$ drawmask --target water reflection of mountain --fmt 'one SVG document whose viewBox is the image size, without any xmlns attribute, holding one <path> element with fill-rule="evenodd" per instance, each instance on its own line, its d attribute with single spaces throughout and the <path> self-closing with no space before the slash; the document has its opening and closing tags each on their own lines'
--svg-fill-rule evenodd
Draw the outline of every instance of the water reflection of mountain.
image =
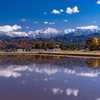
<svg viewBox="0 0 100 100">
<path fill-rule="evenodd" d="M 100 60 L 98 59 L 87 59 L 66 57 L 52 56 L 48 56 L 32 55 L 33 56 L 27 55 L 20 55 L 16 56 L 0 56 L 0 76 L 8 77 L 12 77 L 10 76 L 17 78 L 15 77 L 19 77 L 23 74 L 20 72 L 25 71 L 34 72 L 44 74 L 50 75 L 62 72 L 68 74 L 75 74 L 79 76 L 80 76 L 97 77 L 100 73 L 99 69 L 98 69 L 100 64 Z M 95 70 L 92 68 L 96 68 Z"/>
<path fill-rule="evenodd" d="M 70 66 L 68 67 L 72 66 L 70 67 L 74 66 L 72 67 L 78 66 L 83 67 L 87 65 L 88 67 L 93 68 L 93 67 L 95 68 L 99 66 L 100 64 L 100 60 L 98 59 L 88 59 L 78 58 L 66 57 L 52 56 L 47 56 L 33 55 L 11 55 L 9 56 L 0 56 L 0 65 L 4 67 L 6 67 L 10 65 L 29 65 L 34 63 L 37 64 L 50 64 L 60 66 L 66 67 L 67 65 L 67 67 Z"/>
</svg>

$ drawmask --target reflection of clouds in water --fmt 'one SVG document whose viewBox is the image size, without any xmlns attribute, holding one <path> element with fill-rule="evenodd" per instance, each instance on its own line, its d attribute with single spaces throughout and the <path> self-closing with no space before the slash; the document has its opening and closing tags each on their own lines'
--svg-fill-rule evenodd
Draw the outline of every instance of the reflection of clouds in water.
<svg viewBox="0 0 100 100">
<path fill-rule="evenodd" d="M 38 65 L 34 64 L 32 68 L 31 66 L 29 69 L 30 72 L 34 71 L 38 73 L 42 73 L 50 75 L 55 74 L 59 72 L 62 72 L 70 74 L 74 74 L 76 72 L 73 70 L 71 70 L 67 68 L 60 68 L 57 66 L 48 64 L 46 65 Z"/>
<path fill-rule="evenodd" d="M 33 67 L 31 67 L 30 66 L 29 71 L 34 71 L 38 73 L 45 73 L 49 75 L 54 74 L 61 71 L 59 69 L 56 65 L 56 67 L 52 67 L 52 65 L 47 64 L 49 65 L 38 65 L 34 64 Z M 41 68 L 40 69 L 40 67 L 41 67 Z"/>
<path fill-rule="evenodd" d="M 65 68 L 64 72 L 68 74 L 74 74 L 75 72 L 76 71 L 72 70 Z"/>
<path fill-rule="evenodd" d="M 38 79 L 34 79 L 34 81 L 38 81 Z"/>
<path fill-rule="evenodd" d="M 21 66 L 11 65 L 13 66 L 9 66 L 6 68 L 0 68 L 0 76 L 7 77 L 12 77 L 16 78 L 21 76 L 21 72 L 20 74 L 19 71 L 24 71 L 29 67 L 27 66 Z M 16 72 L 17 71 L 19 72 Z"/>
<path fill-rule="evenodd" d="M 20 83 L 25 84 L 27 82 L 24 80 Z"/>
<path fill-rule="evenodd" d="M 28 72 L 27 74 L 26 72 L 26 76 L 29 76 Z"/>
<path fill-rule="evenodd" d="M 49 80 L 55 80 L 55 78 L 51 78 L 50 76 Z"/>
<path fill-rule="evenodd" d="M 53 88 L 52 90 L 53 94 L 58 94 L 58 93 L 62 94 L 63 92 L 63 90 L 59 88 Z"/>
<path fill-rule="evenodd" d="M 96 73 L 91 72 L 89 73 L 80 73 L 76 75 L 81 76 L 93 77 L 97 77 L 98 75 L 99 74 L 100 74 L 100 73 Z"/>
<path fill-rule="evenodd" d="M 16 78 L 21 76 L 21 74 L 17 72 L 14 72 L 10 70 L 0 70 L 0 76 L 7 77 L 7 78 L 12 76 L 12 77 Z"/>
<path fill-rule="evenodd" d="M 100 98 L 98 98 L 95 100 L 100 100 Z"/>
<path fill-rule="evenodd" d="M 44 81 L 49 81 L 47 80 L 53 81 L 56 79 L 49 77 L 51 78 L 45 78 Z"/>
<path fill-rule="evenodd" d="M 95 80 L 94 78 L 93 82 L 97 81 Z"/>
<path fill-rule="evenodd" d="M 75 74 L 79 76 L 93 77 L 97 77 L 100 73 L 100 72 L 99 68 L 98 70 L 91 69 L 86 67 L 71 67 L 74 69 L 66 68 L 59 67 L 55 65 L 45 64 L 41 65 L 35 64 L 31 64 L 33 65 L 25 66 L 21 66 L 15 65 L 9 66 L 6 68 L 2 68 L 1 66 L 0 71 L 0 76 L 8 77 L 12 77 L 10 76 L 17 78 L 15 77 L 20 77 L 21 75 L 22 74 L 18 72 L 25 71 L 26 71 L 26 70 L 30 72 L 34 72 L 42 74 L 52 75 L 58 73 L 73 74 Z M 56 80 L 53 78 L 49 78 L 51 79 L 47 79 L 50 80 Z M 26 76 L 29 76 L 29 74 L 26 74 Z"/>
<path fill-rule="evenodd" d="M 93 77 L 97 77 L 100 73 L 99 71 L 100 71 L 100 70 L 97 70 L 91 69 L 86 67 L 82 68 L 84 67 L 80 68 L 82 67 L 75 67 L 72 69 L 68 68 L 64 68 L 53 65 L 48 65 L 50 64 L 44 65 L 37 65 L 33 64 L 35 65 L 31 68 L 29 68 L 29 71 L 34 71 L 38 73 L 41 73 L 49 75 L 55 74 L 60 72 L 64 72 L 66 74 L 75 74 L 79 76 Z"/>
<path fill-rule="evenodd" d="M 45 77 L 44 81 L 48 81 L 47 77 L 46 79 Z"/>
<path fill-rule="evenodd" d="M 72 95 L 77 96 L 79 91 L 78 89 L 73 89 L 70 88 L 66 89 L 66 94 L 69 95 L 74 94 Z"/>
<path fill-rule="evenodd" d="M 69 81 L 65 80 L 64 79 L 64 83 L 67 83 Z"/>
<path fill-rule="evenodd" d="M 68 95 L 68 96 L 72 94 L 72 95 L 77 96 L 78 96 L 78 94 L 79 90 L 77 89 L 73 89 L 69 88 L 65 90 L 67 95 Z M 65 91 L 59 88 L 53 88 L 52 90 L 53 94 L 59 94 L 59 93 L 61 94 Z"/>
<path fill-rule="evenodd" d="M 46 91 L 46 88 L 44 88 L 44 91 Z"/>
</svg>

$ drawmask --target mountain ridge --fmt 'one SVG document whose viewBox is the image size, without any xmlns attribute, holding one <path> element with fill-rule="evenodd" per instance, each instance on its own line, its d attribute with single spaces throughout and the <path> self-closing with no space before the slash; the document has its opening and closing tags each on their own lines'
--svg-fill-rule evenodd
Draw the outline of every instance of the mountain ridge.
<svg viewBox="0 0 100 100">
<path fill-rule="evenodd" d="M 74 36 L 61 36 L 49 38 L 38 38 L 34 39 L 29 37 L 16 37 L 4 36 L 0 36 L 0 41 L 3 42 L 7 42 L 11 43 L 16 42 L 22 42 L 22 41 L 30 43 L 33 42 L 35 43 L 40 42 L 47 42 L 59 44 L 64 43 L 62 44 L 66 44 L 81 43 L 85 43 L 86 39 L 91 36 L 92 38 L 97 37 L 100 41 L 100 33 L 95 33 L 93 34 L 86 35 Z"/>
<path fill-rule="evenodd" d="M 75 29 L 77 30 L 73 29 L 69 29 L 61 30 L 57 30 L 53 28 L 47 27 L 49 28 L 46 28 L 34 31 L 29 31 L 28 33 L 22 32 L 10 31 L 12 32 L 1 32 L 0 30 L 0 36 L 4 36 L 7 35 L 5 36 L 18 37 L 29 37 L 34 39 L 37 38 L 50 38 L 62 36 L 74 36 L 87 35 L 95 33 L 100 33 L 100 29 L 99 28 L 97 29 Z"/>
</svg>

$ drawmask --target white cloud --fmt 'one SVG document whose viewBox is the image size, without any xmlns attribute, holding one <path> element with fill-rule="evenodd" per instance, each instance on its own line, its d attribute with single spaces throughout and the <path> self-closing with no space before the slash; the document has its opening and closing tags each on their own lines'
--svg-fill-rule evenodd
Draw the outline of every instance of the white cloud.
<svg viewBox="0 0 100 100">
<path fill-rule="evenodd" d="M 76 30 L 74 29 L 65 29 L 64 32 L 65 33 L 67 34 L 68 33 L 74 32 Z"/>
<path fill-rule="evenodd" d="M 64 22 L 68 22 L 68 20 L 64 20 Z"/>
<path fill-rule="evenodd" d="M 93 23 L 96 23 L 96 21 L 93 21 Z"/>
<path fill-rule="evenodd" d="M 10 36 L 28 36 L 27 33 L 23 32 L 17 32 L 13 31 L 12 33 L 11 31 L 11 35 L 9 32 Z"/>
<path fill-rule="evenodd" d="M 46 15 L 46 12 L 43 13 Z"/>
<path fill-rule="evenodd" d="M 52 9 L 54 10 L 50 13 L 59 14 L 60 14 L 60 11 L 55 9 Z"/>
<path fill-rule="evenodd" d="M 100 4 L 100 0 L 96 2 L 98 3 L 96 4 Z"/>
<path fill-rule="evenodd" d="M 94 26 L 92 25 L 90 26 L 89 26 L 77 27 L 77 29 L 98 29 L 98 26 Z"/>
<path fill-rule="evenodd" d="M 28 29 L 30 27 L 25 27 Z"/>
<path fill-rule="evenodd" d="M 73 89 L 70 88 L 66 89 L 66 94 L 69 95 L 74 94 L 72 95 L 77 96 L 79 91 L 78 89 Z"/>
<path fill-rule="evenodd" d="M 64 12 L 64 10 L 62 9 L 60 9 L 60 12 Z"/>
<path fill-rule="evenodd" d="M 23 22 L 29 21 L 29 20 L 23 18 L 23 19 L 20 20 Z"/>
<path fill-rule="evenodd" d="M 70 14 L 75 13 L 79 13 L 78 7 L 76 5 L 75 7 L 71 9 L 69 6 L 66 10 L 66 13 Z"/>
<path fill-rule="evenodd" d="M 3 26 L 0 26 L 0 29 L 1 35 L 3 31 L 3 35 L 4 34 L 8 36 L 28 36 L 27 33 L 23 32 L 15 31 L 21 29 L 23 27 L 16 25 L 13 26 L 7 25 Z"/>
<path fill-rule="evenodd" d="M 37 24 L 39 22 L 36 21 L 33 23 Z"/>
<path fill-rule="evenodd" d="M 15 25 L 14 26 L 6 25 L 4 26 L 0 26 L 0 31 L 3 32 L 9 32 L 20 29 L 23 27 Z"/>
<path fill-rule="evenodd" d="M 24 22 L 27 20 L 23 18 L 23 19 L 20 20 Z"/>
<path fill-rule="evenodd" d="M 48 24 L 52 25 L 56 23 L 55 22 L 51 22 Z"/>
<path fill-rule="evenodd" d="M 44 22 L 44 24 L 48 24 L 48 22 Z"/>
</svg>

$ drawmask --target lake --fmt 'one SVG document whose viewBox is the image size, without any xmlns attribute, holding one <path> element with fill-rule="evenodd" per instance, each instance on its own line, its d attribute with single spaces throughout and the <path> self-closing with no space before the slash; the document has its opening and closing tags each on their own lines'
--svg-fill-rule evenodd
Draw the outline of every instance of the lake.
<svg viewBox="0 0 100 100">
<path fill-rule="evenodd" d="M 30 55 L 18 55 L 12 56 L 8 55 L 10 56 L 0 56 L 0 100 L 100 100 L 100 59 L 86 58 L 78 58 L 54 56 L 50 56 Z"/>
</svg>

